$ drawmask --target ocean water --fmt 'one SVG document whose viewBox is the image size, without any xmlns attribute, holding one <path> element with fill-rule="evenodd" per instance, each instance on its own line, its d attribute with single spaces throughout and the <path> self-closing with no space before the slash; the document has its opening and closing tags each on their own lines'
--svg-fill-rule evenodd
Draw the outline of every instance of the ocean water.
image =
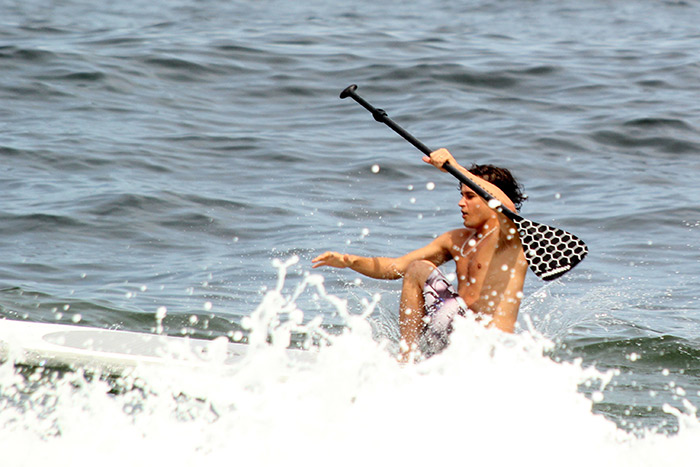
<svg viewBox="0 0 700 467">
<path fill-rule="evenodd" d="M 255 309 L 321 324 L 333 344 L 318 349 L 315 363 L 288 362 L 280 346 L 259 347 L 234 368 L 213 365 L 203 372 L 147 371 L 120 379 L 0 365 L 0 441 L 5 466 L 38 465 L 49 457 L 55 465 L 151 465 L 329 463 L 340 465 L 437 462 L 456 464 L 529 459 L 542 465 L 694 465 L 700 401 L 700 186 L 700 100 L 700 5 L 682 1 L 419 1 L 405 2 L 122 0 L 109 3 L 27 0 L 0 4 L 0 316 L 10 319 L 154 332 L 158 315 L 167 334 L 235 338 Z M 431 147 L 448 147 L 460 161 L 498 164 L 511 168 L 529 194 L 522 216 L 576 233 L 590 245 L 589 258 L 561 279 L 549 284 L 529 275 L 516 335 L 506 337 L 460 320 L 448 351 L 417 366 L 401 367 L 394 360 L 399 282 L 374 281 L 345 270 L 310 270 L 310 259 L 328 249 L 392 257 L 422 246 L 442 232 L 460 226 L 455 180 L 420 162 L 421 154 L 351 101 L 337 98 L 341 90 L 354 82 L 359 93 Z M 269 321 L 252 326 L 266 332 Z"/>
</svg>

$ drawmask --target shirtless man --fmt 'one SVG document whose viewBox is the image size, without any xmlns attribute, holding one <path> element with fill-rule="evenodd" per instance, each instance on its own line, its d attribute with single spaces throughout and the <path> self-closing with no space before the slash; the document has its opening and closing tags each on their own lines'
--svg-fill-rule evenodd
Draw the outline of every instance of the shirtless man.
<svg viewBox="0 0 700 467">
<path fill-rule="evenodd" d="M 489 324 L 505 332 L 513 332 L 519 309 L 527 267 L 527 262 L 513 222 L 492 208 L 467 186 L 460 185 L 461 198 L 458 204 L 461 210 L 464 228 L 446 232 L 427 245 L 398 258 L 365 257 L 328 251 L 313 259 L 313 268 L 324 266 L 349 268 L 371 278 L 392 280 L 403 278 L 399 312 L 399 321 L 401 337 L 401 358 L 405 361 L 412 360 L 421 346 L 427 355 L 441 351 L 447 344 L 452 322 L 456 314 L 464 315 L 469 310 L 481 317 L 490 317 Z M 473 166 L 473 174 L 457 163 L 453 156 L 443 147 L 422 160 L 442 170 L 443 164 L 448 163 L 491 194 L 514 213 L 524 199 L 519 186 L 508 171 L 490 166 Z M 437 267 L 452 259 L 455 261 L 458 283 L 457 294 Z"/>
</svg>

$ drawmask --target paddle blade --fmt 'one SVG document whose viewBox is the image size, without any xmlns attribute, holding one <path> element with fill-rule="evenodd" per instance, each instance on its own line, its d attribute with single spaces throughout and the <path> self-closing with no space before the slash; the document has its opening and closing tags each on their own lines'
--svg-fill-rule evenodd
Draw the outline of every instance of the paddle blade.
<svg viewBox="0 0 700 467">
<path fill-rule="evenodd" d="M 533 222 L 526 219 L 512 219 L 516 225 L 529 267 L 540 278 L 547 281 L 554 280 L 570 270 L 585 258 L 588 252 L 588 248 L 584 242 L 574 235 L 557 228 Z"/>
</svg>

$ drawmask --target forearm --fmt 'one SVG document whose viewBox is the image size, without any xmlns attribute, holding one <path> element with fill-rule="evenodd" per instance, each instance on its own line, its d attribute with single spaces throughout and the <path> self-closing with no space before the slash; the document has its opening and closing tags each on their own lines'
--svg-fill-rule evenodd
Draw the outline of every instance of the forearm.
<svg viewBox="0 0 700 467">
<path fill-rule="evenodd" d="M 328 251 L 312 259 L 313 268 L 324 267 L 349 268 L 368 277 L 387 280 L 393 280 L 402 278 L 410 264 L 415 261 L 426 260 L 430 262 L 435 266 L 439 266 L 451 258 L 449 247 L 455 243 L 450 236 L 457 235 L 461 238 L 460 231 L 451 231 L 440 236 L 424 247 L 415 250 L 403 256 L 394 258 L 384 257 L 367 257 Z"/>
<path fill-rule="evenodd" d="M 471 173 L 464 167 L 458 163 L 448 150 L 441 148 L 434 152 L 430 156 L 426 156 L 422 159 L 427 163 L 431 164 L 442 170 L 445 163 L 449 163 L 453 167 L 459 171 L 471 181 L 483 189 L 493 197 L 495 198 L 511 211 L 516 212 L 515 205 L 502 190 L 495 185 Z"/>
<path fill-rule="evenodd" d="M 404 263 L 395 258 L 373 257 L 366 257 L 329 251 L 320 255 L 312 260 L 313 268 L 324 266 L 339 268 L 349 268 L 359 273 L 372 278 L 379 279 L 393 280 L 402 277 L 405 268 L 399 265 Z"/>
<path fill-rule="evenodd" d="M 465 167 L 455 161 L 450 164 L 452 165 L 467 178 L 485 191 L 507 208 L 512 211 L 517 211 L 511 200 L 503 193 L 501 189 L 491 183 L 486 181 L 482 178 L 475 175 L 468 171 Z"/>
<path fill-rule="evenodd" d="M 354 255 L 345 255 L 347 267 L 355 271 L 368 277 L 376 279 L 393 280 L 403 277 L 403 272 L 397 263 L 396 258 L 376 257 L 365 257 Z"/>
</svg>

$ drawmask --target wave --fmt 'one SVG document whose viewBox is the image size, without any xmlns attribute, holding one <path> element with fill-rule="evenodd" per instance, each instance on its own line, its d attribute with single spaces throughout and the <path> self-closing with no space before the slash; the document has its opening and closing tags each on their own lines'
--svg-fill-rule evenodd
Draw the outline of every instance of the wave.
<svg viewBox="0 0 700 467">
<path fill-rule="evenodd" d="M 696 131 L 693 126 L 684 120 L 675 118 L 661 118 L 648 117 L 644 118 L 638 118 L 629 120 L 623 123 L 624 126 L 635 127 L 645 129 L 670 128 L 694 132 Z"/>
<path fill-rule="evenodd" d="M 0 46 L 0 60 L 27 62 L 44 62 L 55 58 L 57 54 L 49 50 L 34 48 L 28 48 L 13 46 Z"/>
<path fill-rule="evenodd" d="M 593 133 L 590 137 L 595 141 L 608 146 L 613 146 L 623 148 L 648 148 L 668 154 L 697 154 L 700 150 L 700 143 L 694 141 L 668 136 L 651 136 L 633 135 L 611 130 L 602 130 Z"/>
<path fill-rule="evenodd" d="M 648 336 L 626 339 L 616 339 L 594 338 L 592 343 L 585 340 L 567 341 L 564 347 L 572 356 L 581 357 L 590 362 L 601 365 L 610 366 L 629 365 L 633 360 L 636 369 L 644 368 L 653 370 L 672 369 L 683 370 L 687 374 L 700 376 L 700 370 L 696 367 L 700 357 L 700 342 L 695 342 L 681 337 L 670 335 L 661 335 L 659 336 Z"/>
<path fill-rule="evenodd" d="M 678 420 L 665 407 L 668 399 L 687 405 L 689 400 L 698 400 L 692 392 L 700 373 L 697 363 L 700 358 L 700 343 L 672 335 L 660 335 L 620 339 L 593 338 L 567 340 L 552 354 L 556 360 L 570 361 L 577 358 L 582 359 L 585 365 L 591 365 L 601 370 L 611 371 L 614 375 L 611 384 L 604 392 L 604 399 L 594 404 L 593 411 L 613 420 L 621 427 L 641 437 L 650 429 L 660 433 L 678 433 L 679 427 Z M 593 391 L 584 385 L 581 390 L 593 399 Z"/>
</svg>

